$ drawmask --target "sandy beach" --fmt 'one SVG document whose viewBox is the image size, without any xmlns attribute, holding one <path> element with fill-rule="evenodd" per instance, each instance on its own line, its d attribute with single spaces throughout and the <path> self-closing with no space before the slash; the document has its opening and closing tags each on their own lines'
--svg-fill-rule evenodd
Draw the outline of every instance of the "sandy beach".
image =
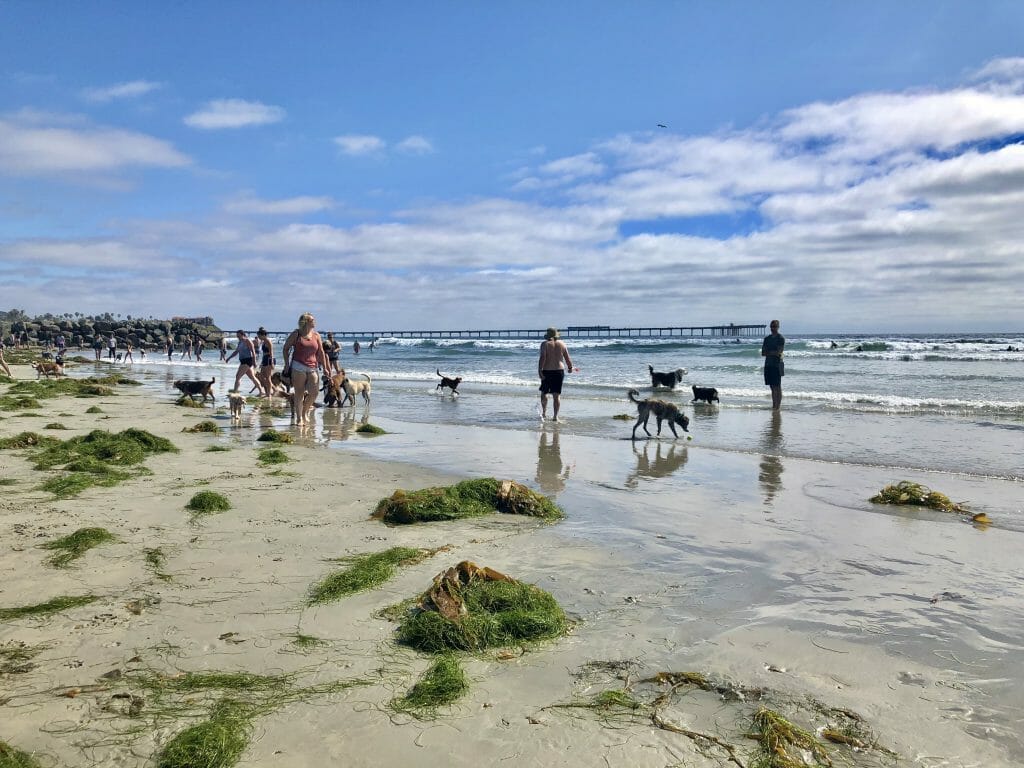
<svg viewBox="0 0 1024 768">
<path fill-rule="evenodd" d="M 21 644 L 37 650 L 24 668 L 0 674 L 0 738 L 52 766 L 147 766 L 173 736 L 206 715 L 213 695 L 202 694 L 166 706 L 136 684 L 137 675 L 224 672 L 285 676 L 308 692 L 281 702 L 256 719 L 238 766 L 406 765 L 667 766 L 758 765 L 750 720 L 761 705 L 777 710 L 811 733 L 853 721 L 874 740 L 860 748 L 821 741 L 838 765 L 1011 766 L 1024 762 L 1019 611 L 1024 602 L 1019 481 L 918 472 L 916 477 L 988 514 L 993 524 L 981 528 L 955 514 L 876 507 L 866 499 L 895 478 L 889 470 L 709 449 L 681 441 L 603 441 L 551 425 L 528 431 L 400 422 L 369 412 L 387 434 L 372 438 L 354 433 L 364 410 L 317 412 L 318 429 L 282 447 L 291 462 L 261 466 L 254 437 L 270 426 L 289 432 L 288 420 L 246 411 L 239 426 L 221 408 L 185 409 L 147 388 L 119 386 L 111 397 L 46 399 L 35 417 L 9 411 L 0 415 L 0 438 L 30 430 L 64 439 L 94 430 L 144 429 L 181 449 L 145 459 L 147 474 L 59 501 L 38 488 L 42 476 L 20 450 L 0 450 L 0 610 L 64 596 L 96 595 L 95 602 L 43 616 L 0 620 L 0 648 Z M 426 590 L 434 575 L 461 560 L 471 560 L 549 590 L 574 622 L 568 635 L 527 647 L 463 655 L 470 690 L 455 704 L 420 720 L 388 708 L 428 666 L 429 658 L 394 643 L 395 624 L 379 612 Z M 397 491 L 483 476 L 513 479 L 553 497 L 567 517 L 554 525 L 505 515 L 391 528 L 369 517 L 379 500 Z M 325 605 L 307 607 L 309 587 L 339 566 L 334 559 L 396 547 L 448 548 L 405 568 L 381 587 Z M 64 568 L 53 568 L 40 545 L 84 527 L 103 527 L 117 537 Z M 578 706 L 613 688 L 659 706 L 631 711 Z M 200 489 L 228 496 L 232 509 L 192 520 L 185 504 Z M 699 673 L 707 688 L 647 682 L 660 673 Z M 181 432 L 206 417 L 222 428 L 216 435 Z M 29 367 L 14 366 L 16 379 L 35 378 Z"/>
</svg>

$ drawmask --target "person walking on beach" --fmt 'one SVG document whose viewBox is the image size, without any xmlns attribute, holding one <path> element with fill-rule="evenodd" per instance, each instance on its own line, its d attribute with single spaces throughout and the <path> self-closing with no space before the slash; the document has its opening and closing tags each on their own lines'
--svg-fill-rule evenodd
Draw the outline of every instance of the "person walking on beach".
<svg viewBox="0 0 1024 768">
<path fill-rule="evenodd" d="M 771 388 L 772 402 L 772 410 L 779 410 L 781 406 L 782 393 L 781 380 L 784 374 L 783 352 L 786 339 L 779 332 L 779 320 L 771 320 L 770 325 L 770 334 L 763 339 L 761 354 L 765 359 L 764 368 L 764 383 Z"/>
<path fill-rule="evenodd" d="M 297 329 L 290 334 L 283 347 L 283 355 L 285 370 L 290 370 L 293 390 L 293 417 L 300 426 L 307 424 L 319 387 L 318 364 L 327 376 L 330 370 L 322 339 L 315 329 L 315 318 L 308 312 L 299 316 Z"/>
<path fill-rule="evenodd" d="M 272 379 L 275 363 L 273 351 L 273 344 L 268 335 L 266 329 L 261 326 L 257 332 L 257 337 L 260 349 L 260 365 L 258 377 L 262 384 L 264 389 L 268 396 L 273 392 Z"/>
<path fill-rule="evenodd" d="M 235 332 L 238 342 L 235 349 L 228 357 L 226 363 L 237 355 L 239 364 L 236 375 L 233 391 L 238 392 L 242 376 L 248 376 L 260 391 L 260 395 L 264 396 L 262 385 L 253 373 L 256 354 L 252 340 L 247 337 L 246 332 L 240 329 Z"/>
<path fill-rule="evenodd" d="M 4 359 L 4 349 L 5 347 L 2 336 L 0 336 L 0 366 L 8 377 L 13 378 L 10 370 L 7 364 Z"/>
<path fill-rule="evenodd" d="M 341 350 L 341 344 L 335 340 L 333 332 L 328 332 L 325 347 L 328 360 L 331 367 L 327 372 L 329 376 L 331 372 L 337 373 L 341 372 L 339 361 Z"/>
<path fill-rule="evenodd" d="M 126 348 L 123 360 L 126 364 L 134 362 L 133 355 L 133 346 L 130 340 L 126 340 L 125 344 Z"/>
<path fill-rule="evenodd" d="M 205 347 L 205 340 L 201 337 L 196 337 L 195 348 L 196 356 L 196 360 L 201 362 L 202 358 L 201 356 L 203 351 Z"/>
<path fill-rule="evenodd" d="M 174 349 L 174 345 L 172 337 L 168 336 L 167 340 L 165 344 L 165 349 L 167 356 L 167 361 L 172 361 L 172 358 Z"/>
<path fill-rule="evenodd" d="M 549 326 L 545 334 L 545 341 L 541 343 L 538 365 L 538 374 L 541 381 L 540 391 L 541 411 L 542 420 L 546 419 L 548 394 L 552 395 L 553 407 L 553 420 L 557 422 L 560 409 L 560 396 L 565 373 L 573 371 L 573 365 L 566 346 L 564 342 L 560 340 L 558 329 Z"/>
<path fill-rule="evenodd" d="M 228 342 L 226 336 L 222 336 L 220 342 L 220 361 L 226 361 L 227 357 Z"/>
<path fill-rule="evenodd" d="M 190 361 L 192 358 L 192 353 L 193 341 L 191 335 L 186 335 L 182 347 L 182 352 L 181 359 L 183 359 L 187 356 Z"/>
<path fill-rule="evenodd" d="M 108 359 L 114 359 L 116 355 L 116 347 L 117 343 L 115 335 L 112 332 L 107 343 L 108 355 Z"/>
<path fill-rule="evenodd" d="M 93 348 L 96 361 L 100 361 L 102 357 L 103 341 L 102 337 L 98 334 L 95 334 L 93 341 Z"/>
</svg>

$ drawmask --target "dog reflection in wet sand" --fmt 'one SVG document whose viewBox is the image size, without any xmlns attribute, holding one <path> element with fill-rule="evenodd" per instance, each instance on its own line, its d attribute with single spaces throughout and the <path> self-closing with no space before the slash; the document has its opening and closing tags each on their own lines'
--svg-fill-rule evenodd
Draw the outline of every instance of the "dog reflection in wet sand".
<svg viewBox="0 0 1024 768">
<path fill-rule="evenodd" d="M 636 439 L 636 429 L 642 425 L 647 435 L 651 436 L 648 426 L 649 419 L 653 414 L 657 421 L 657 434 L 660 436 L 663 421 L 667 421 L 675 437 L 679 437 L 675 427 L 677 423 L 684 431 L 688 433 L 689 418 L 682 414 L 676 404 L 654 399 L 637 400 L 638 390 L 632 389 L 628 393 L 629 399 L 638 406 L 638 418 L 633 428 L 632 439 Z"/>
</svg>

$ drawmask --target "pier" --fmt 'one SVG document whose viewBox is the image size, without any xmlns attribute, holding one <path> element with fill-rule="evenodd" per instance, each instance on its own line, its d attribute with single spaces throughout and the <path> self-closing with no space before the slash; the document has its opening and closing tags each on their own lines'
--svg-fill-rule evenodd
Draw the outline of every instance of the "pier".
<svg viewBox="0 0 1024 768">
<path fill-rule="evenodd" d="M 615 338 L 760 338 L 767 334 L 767 324 L 730 324 L 726 325 L 696 326 L 571 326 L 560 330 L 560 337 L 570 339 Z M 336 340 L 362 341 L 385 338 L 460 339 L 543 339 L 546 329 L 486 329 L 482 330 L 409 330 L 333 331 Z M 287 336 L 291 331 L 272 331 L 274 335 Z"/>
</svg>

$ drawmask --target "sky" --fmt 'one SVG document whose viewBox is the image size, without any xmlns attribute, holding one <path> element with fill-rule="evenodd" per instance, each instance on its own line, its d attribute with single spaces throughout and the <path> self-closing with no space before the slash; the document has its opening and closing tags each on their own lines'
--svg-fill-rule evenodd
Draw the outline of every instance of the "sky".
<svg viewBox="0 0 1024 768">
<path fill-rule="evenodd" d="M 211 315 L 221 327 L 290 329 L 301 312 L 313 311 L 321 329 L 358 331 L 534 328 L 575 326 L 762 324 L 779 317 L 784 333 L 1024 331 L 1024 3 L 972 1 L 602 2 L 191 2 L 157 3 L 0 0 L 0 309 L 154 316 Z"/>
</svg>

